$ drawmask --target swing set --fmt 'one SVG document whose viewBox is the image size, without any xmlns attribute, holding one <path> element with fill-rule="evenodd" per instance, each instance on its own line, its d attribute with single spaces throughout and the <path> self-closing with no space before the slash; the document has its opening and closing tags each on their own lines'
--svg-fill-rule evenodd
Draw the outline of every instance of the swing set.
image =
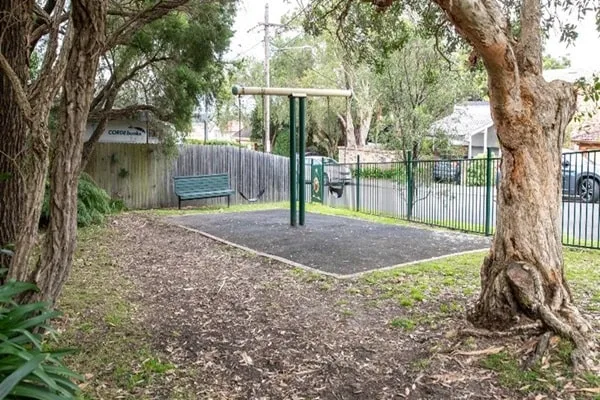
<svg viewBox="0 0 600 400">
<path fill-rule="evenodd" d="M 232 89 L 232 93 L 238 96 L 241 128 L 241 96 L 250 95 L 286 96 L 289 98 L 290 112 L 289 123 L 290 127 L 289 170 L 290 212 L 290 225 L 295 227 L 298 221 L 301 226 L 305 225 L 305 211 L 306 187 L 305 183 L 306 165 L 305 155 L 306 151 L 306 100 L 308 96 L 333 97 L 342 97 L 349 98 L 353 95 L 351 90 L 329 89 L 301 88 L 245 87 L 235 85 Z M 250 202 L 257 202 L 266 191 L 263 186 L 256 197 L 248 197 L 239 189 L 240 196 Z M 296 103 L 298 103 L 298 131 L 299 135 L 298 152 L 296 154 Z M 240 159 L 240 172 L 241 170 L 241 156 Z M 297 175 L 296 166 L 299 170 Z M 298 210 L 296 207 L 298 201 Z"/>
</svg>

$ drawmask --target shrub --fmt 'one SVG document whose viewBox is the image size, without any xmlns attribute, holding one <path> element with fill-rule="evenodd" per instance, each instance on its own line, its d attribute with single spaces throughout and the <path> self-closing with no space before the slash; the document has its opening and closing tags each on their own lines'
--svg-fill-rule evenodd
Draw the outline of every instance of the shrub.
<svg viewBox="0 0 600 400">
<path fill-rule="evenodd" d="M 78 185 L 77 222 L 79 226 L 88 226 L 102 223 L 106 215 L 115 212 L 125 209 L 122 201 L 118 200 L 113 201 L 107 193 L 95 183 L 91 177 L 85 173 L 81 174 Z M 43 203 L 41 219 L 43 224 L 49 220 L 49 185 L 47 185 Z"/>
<path fill-rule="evenodd" d="M 398 181 L 403 182 L 406 180 L 406 170 L 404 164 L 399 164 L 393 166 L 389 168 L 384 169 L 377 166 L 361 166 L 360 171 L 360 178 L 383 179 Z M 353 176 L 356 177 L 357 175 L 357 171 L 355 167 L 353 170 Z"/>
<path fill-rule="evenodd" d="M 43 343 L 41 332 L 54 333 L 51 327 L 46 324 L 60 314 L 49 310 L 45 303 L 37 303 L 20 305 L 15 302 L 15 298 L 25 292 L 37 289 L 33 284 L 10 281 L 0 285 L 0 399 L 75 399 L 80 389 L 72 380 L 82 381 L 84 379 L 63 365 L 62 358 L 71 351 L 48 349 L 47 343 Z"/>
<path fill-rule="evenodd" d="M 486 171 L 487 165 L 486 161 L 487 155 L 482 153 L 482 154 L 477 155 L 474 159 L 466 161 L 467 165 L 467 176 L 466 182 L 468 186 L 486 186 Z M 491 177 L 491 185 L 495 184 L 496 175 L 493 169 Z"/>
<path fill-rule="evenodd" d="M 277 136 L 274 143 L 272 151 L 274 155 L 289 157 L 290 151 L 289 146 L 290 148 L 290 139 L 289 130 L 282 130 Z"/>
</svg>

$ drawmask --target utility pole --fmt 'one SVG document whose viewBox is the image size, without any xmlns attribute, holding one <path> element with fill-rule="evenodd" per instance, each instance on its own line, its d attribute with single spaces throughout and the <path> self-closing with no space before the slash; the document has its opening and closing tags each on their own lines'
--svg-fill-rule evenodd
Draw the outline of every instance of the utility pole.
<svg viewBox="0 0 600 400">
<path fill-rule="evenodd" d="M 206 144 L 208 140 L 208 100 L 207 95 L 204 95 L 204 144 Z"/>
<path fill-rule="evenodd" d="M 265 36 L 264 40 L 265 56 L 264 68 L 265 72 L 265 87 L 270 87 L 270 43 L 269 26 L 270 28 L 269 19 L 269 5 L 267 1 L 265 4 L 265 15 L 264 30 Z M 265 95 L 263 97 L 264 121 L 264 131 L 263 146 L 265 152 L 269 153 L 271 152 L 270 133 L 270 100 L 269 96 Z"/>
<path fill-rule="evenodd" d="M 264 42 L 265 58 L 264 62 L 265 82 L 265 86 L 266 88 L 270 87 L 270 27 L 283 27 L 284 25 L 269 22 L 269 6 L 268 1 L 265 4 L 265 21 L 260 25 L 264 25 Z M 271 151 L 270 118 L 270 97 L 267 95 L 263 95 L 263 107 L 264 113 L 263 117 L 264 125 L 263 147 L 265 152 L 270 153 Z"/>
</svg>

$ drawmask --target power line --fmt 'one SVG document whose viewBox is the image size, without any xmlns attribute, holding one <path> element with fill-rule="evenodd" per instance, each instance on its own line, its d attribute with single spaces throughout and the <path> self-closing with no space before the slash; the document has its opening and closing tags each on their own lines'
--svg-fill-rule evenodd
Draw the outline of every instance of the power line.
<svg viewBox="0 0 600 400">
<path fill-rule="evenodd" d="M 263 44 L 263 40 L 261 40 L 249 48 L 245 50 L 242 51 L 233 57 L 234 60 L 244 55 L 253 50 L 257 47 Z"/>
</svg>

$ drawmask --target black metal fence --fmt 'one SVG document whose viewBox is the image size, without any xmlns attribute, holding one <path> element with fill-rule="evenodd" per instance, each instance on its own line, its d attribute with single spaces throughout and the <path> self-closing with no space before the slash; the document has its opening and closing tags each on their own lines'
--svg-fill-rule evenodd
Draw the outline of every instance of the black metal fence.
<svg viewBox="0 0 600 400">
<path fill-rule="evenodd" d="M 324 165 L 325 179 L 334 190 L 324 197 L 324 204 L 333 207 L 342 207 L 365 213 L 396 218 L 435 226 L 488 235 L 494 234 L 496 219 L 497 182 L 500 178 L 499 168 L 500 159 L 489 153 L 473 159 L 427 160 L 408 160 L 400 162 L 375 163 L 337 164 Z M 563 152 L 563 200 L 562 223 L 563 245 L 600 249 L 600 163 L 600 151 L 585 152 Z"/>
</svg>

